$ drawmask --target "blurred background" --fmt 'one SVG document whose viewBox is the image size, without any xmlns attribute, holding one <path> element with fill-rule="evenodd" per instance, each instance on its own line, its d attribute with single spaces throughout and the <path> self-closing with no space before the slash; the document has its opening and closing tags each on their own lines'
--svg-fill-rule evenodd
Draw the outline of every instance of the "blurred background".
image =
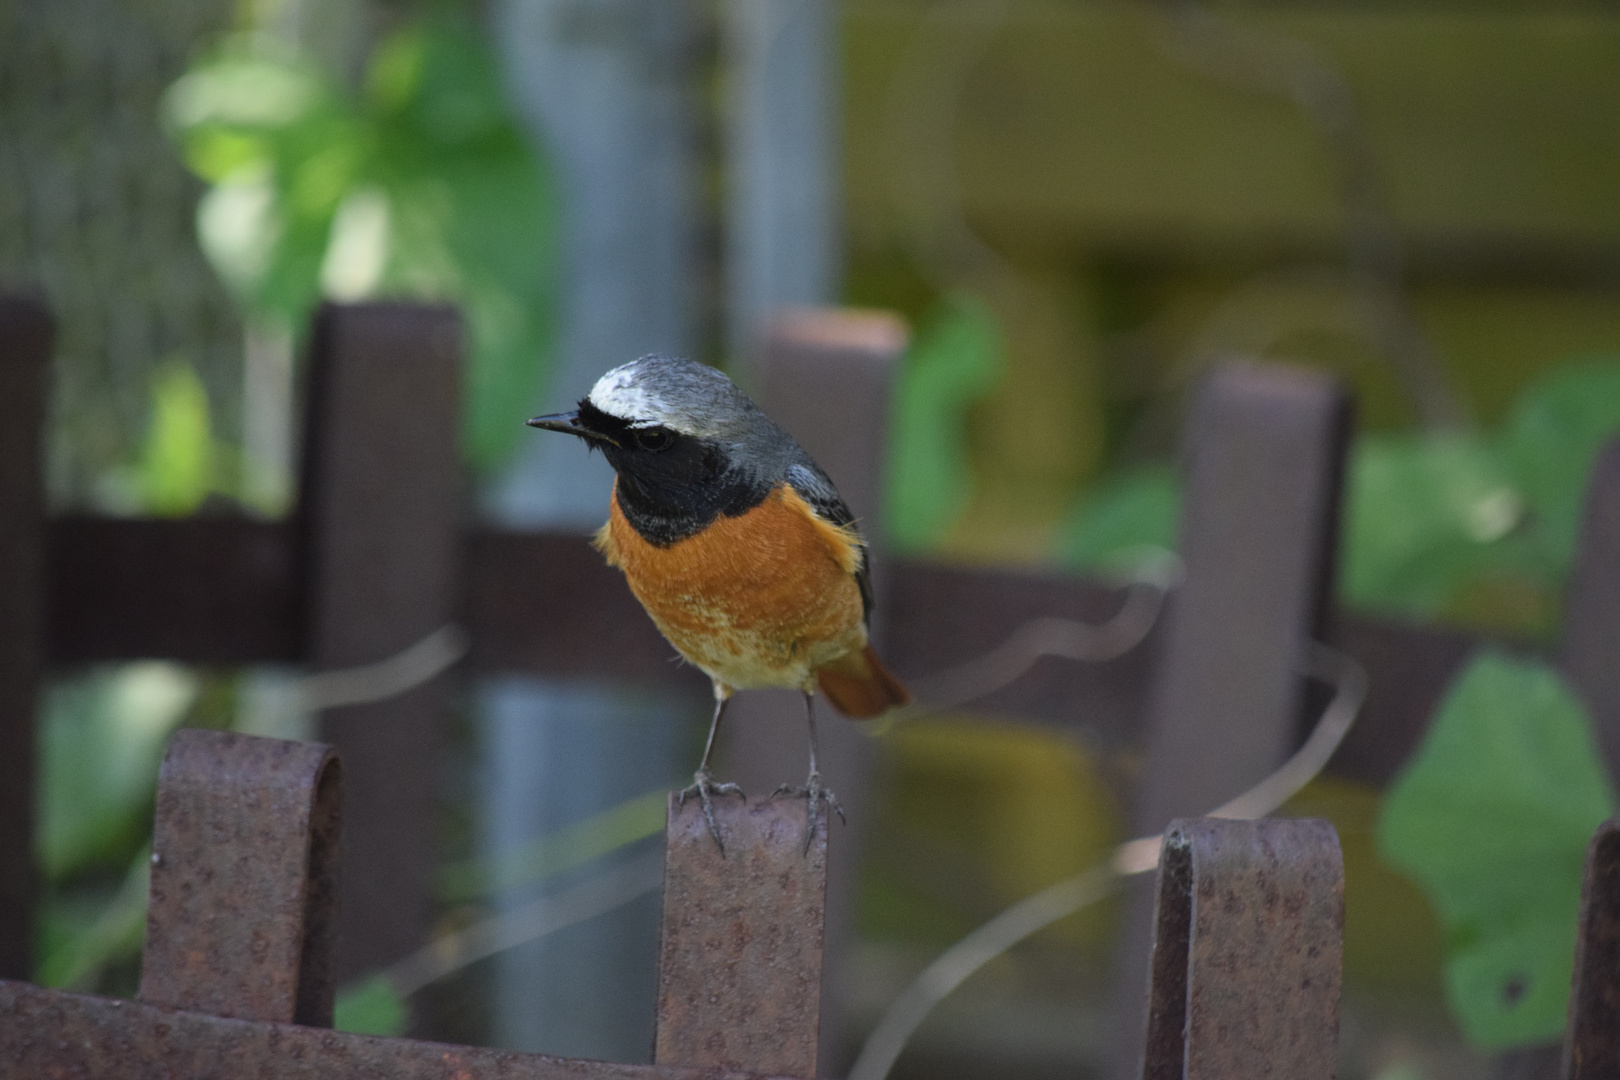
<svg viewBox="0 0 1620 1080">
<path fill-rule="evenodd" d="M 53 509 L 134 515 L 287 514 L 296 489 L 302 335 L 319 301 L 399 297 L 454 301 L 469 327 L 463 448 L 477 516 L 514 527 L 591 530 L 602 520 L 610 475 L 561 440 L 530 439 L 521 419 L 575 401 L 605 369 L 646 352 L 683 352 L 727 368 L 745 387 L 764 322 L 783 306 L 834 304 L 897 311 L 913 330 L 893 402 L 884 523 L 890 551 L 909 557 L 1109 573 L 1177 540 L 1176 455 L 1187 391 L 1215 357 L 1245 355 L 1332 371 L 1353 387 L 1359 406 L 1340 561 L 1339 602 L 1389 617 L 1471 628 L 1535 647 L 1557 631 L 1588 463 L 1602 438 L 1620 428 L 1620 16 L 1596 0 L 1534 5 L 1507 0 L 1240 0 L 1207 4 L 1088 0 L 11 0 L 0 8 L 0 284 L 38 289 L 59 321 L 47 458 Z M 883 734 L 847 997 L 851 1052 L 897 992 L 938 951 L 1016 899 L 1101 860 L 1126 831 L 1131 754 L 964 712 Z M 464 927 L 639 856 L 662 821 L 658 791 L 685 782 L 708 715 L 703 700 L 670 703 L 607 684 L 508 679 L 463 687 L 442 778 L 443 930 Z M 310 733 L 294 669 L 200 670 L 155 662 L 58 673 L 43 712 L 39 848 L 47 875 L 38 981 L 128 995 L 138 972 L 152 794 L 164 740 L 180 724 L 300 738 Z M 645 889 L 608 913 L 446 974 L 409 1005 L 375 984 L 348 994 L 339 1024 L 586 1057 L 648 1058 L 657 898 Z M 1323 779 L 1291 808 L 1332 818 L 1343 836 L 1350 882 L 1343 1076 L 1387 1079 L 1493 1076 L 1492 1048 L 1466 1036 L 1442 989 L 1445 938 L 1423 892 L 1376 854 L 1380 793 Z M 1116 911 L 1105 905 L 1047 931 L 977 975 L 922 1028 L 894 1075 L 940 1077 L 1101 1075 Z"/>
</svg>

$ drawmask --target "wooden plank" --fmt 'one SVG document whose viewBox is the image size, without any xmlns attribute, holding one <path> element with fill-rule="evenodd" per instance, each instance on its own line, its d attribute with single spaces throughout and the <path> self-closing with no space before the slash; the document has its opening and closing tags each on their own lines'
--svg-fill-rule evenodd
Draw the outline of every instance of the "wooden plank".
<svg viewBox="0 0 1620 1080">
<path fill-rule="evenodd" d="M 1319 638 L 1330 592 L 1342 471 L 1349 424 L 1349 398 L 1338 384 L 1322 375 L 1272 366 L 1229 365 L 1212 371 L 1198 398 L 1188 436 L 1190 459 L 1180 542 L 1186 577 L 1168 609 L 1156 679 L 1147 702 L 1148 756 L 1133 824 L 1136 834 L 1159 833 L 1173 818 L 1208 812 L 1270 774 L 1298 742 L 1304 694 L 1303 661 L 1309 641 Z M 1133 1075 L 1142 1038 L 1142 999 L 1152 924 L 1152 897 L 1140 889 L 1132 891 L 1119 963 L 1113 1076 Z"/>
<path fill-rule="evenodd" d="M 151 521 L 72 516 L 54 520 L 49 533 L 50 662 L 162 658 L 202 664 L 293 662 L 302 654 L 291 527 L 283 524 L 232 518 Z M 583 535 L 472 529 L 463 536 L 467 589 L 461 618 L 472 634 L 470 666 L 478 672 L 621 678 L 651 688 L 703 690 L 704 676 L 678 661 L 614 571 L 604 565 Z M 1121 589 L 1077 575 L 891 560 L 886 567 L 884 654 L 901 678 L 926 676 L 972 659 L 1002 643 L 1030 618 L 1050 616 L 1101 623 L 1119 609 Z M 1461 663 L 1485 639 L 1463 631 L 1397 622 L 1340 611 L 1331 620 L 1328 639 L 1357 658 L 1371 676 L 1368 704 L 1329 768 L 1336 775 L 1380 787 L 1391 778 L 1425 731 L 1434 707 Z M 982 714 L 1074 730 L 1112 745 L 1131 746 L 1141 740 L 1143 704 L 1163 627 L 1140 648 L 1107 665 L 1043 659 L 1024 677 L 971 706 Z M 160 593 L 175 597 L 172 603 L 153 602 Z"/>
<path fill-rule="evenodd" d="M 460 326 L 453 309 L 398 304 L 323 307 L 316 321 L 312 346 L 305 469 L 299 524 L 304 538 L 308 621 L 307 658 L 316 670 L 369 665 L 391 656 L 443 626 L 453 617 L 460 560 L 458 527 L 462 506 L 459 434 Z M 385 701 L 327 710 L 320 719 L 321 739 L 338 747 L 344 758 L 344 827 L 350 854 L 341 887 L 337 969 L 340 983 L 398 959 L 424 942 L 430 925 L 438 735 L 445 706 L 446 681 L 441 678 Z"/>
<path fill-rule="evenodd" d="M 696 687 L 708 695 L 708 678 L 681 662 L 626 586 L 622 573 L 606 564 L 585 537 L 574 534 L 502 532 L 477 529 L 465 538 L 467 587 L 462 615 L 472 634 L 469 662 L 475 670 L 489 674 L 518 671 L 555 676 L 624 678 L 652 687 Z"/>
<path fill-rule="evenodd" d="M 669 807 L 654 1061 L 660 1064 L 742 1069 L 804 1077 L 817 1076 L 827 878 L 828 829 L 807 836 L 806 804 L 801 800 L 719 800 L 713 809 L 727 847 L 721 852 L 696 801 L 681 806 L 672 794 Z"/>
<path fill-rule="evenodd" d="M 46 516 L 42 449 L 47 373 L 54 331 L 50 317 L 39 303 L 15 297 L 0 297 L 0 402 L 5 404 L 0 430 L 0 977 L 25 978 L 31 974 L 33 912 L 37 882 L 33 854 L 34 811 L 35 721 L 42 668 L 46 659 L 45 574 Z"/>
<path fill-rule="evenodd" d="M 8 1077 L 72 1077 L 76 1080 L 174 1080 L 180 1078 L 227 1076 L 255 1080 L 573 1080 L 761 1080 L 760 1074 L 710 1069 L 604 1063 L 402 1039 L 379 1038 L 299 1025 L 224 1018 L 141 1003 L 47 990 L 24 983 L 0 980 L 0 1061 L 5 1061 Z"/>
<path fill-rule="evenodd" d="M 1612 777 L 1620 781 L 1620 438 L 1610 441 L 1596 459 L 1589 481 L 1576 562 L 1567 590 L 1564 626 L 1558 663 L 1589 708 L 1595 732 Z"/>
<path fill-rule="evenodd" d="M 946 15 L 919 0 L 857 0 L 845 18 L 847 194 L 852 237 L 890 237 L 895 183 L 913 183 L 927 197 L 932 153 L 948 155 L 960 210 L 977 226 L 1015 246 L 1122 252 L 1184 264 L 1190 258 L 1341 257 L 1343 212 L 1323 135 L 1282 93 L 1267 93 L 1203 71 L 1165 17 L 1129 6 L 1027 3 L 985 14 Z M 1221 12 L 1223 17 L 1264 40 L 1297 39 L 1346 80 L 1408 250 L 1419 265 L 1472 276 L 1487 271 L 1533 281 L 1550 263 L 1577 261 L 1601 281 L 1620 263 L 1620 209 L 1603 194 L 1620 183 L 1620 151 L 1610 134 L 1620 122 L 1620 102 L 1605 91 L 1620 60 L 1620 19 L 1610 10 L 1454 10 L 1290 5 Z M 948 145 L 909 147 L 906 131 L 931 131 L 941 108 L 950 122 Z M 1562 179 L 1575 174 L 1594 181 L 1576 188 Z"/>
<path fill-rule="evenodd" d="M 1159 832 L 1170 819 L 1216 807 L 1267 775 L 1298 742 L 1305 681 L 1300 671 L 1308 642 L 1320 636 L 1332 579 L 1340 481 L 1348 428 L 1348 400 L 1339 385 L 1324 377 L 1290 369 L 1243 365 L 1217 370 L 1205 387 L 1190 431 L 1191 458 L 1181 539 L 1186 578 L 1170 604 L 1157 677 L 1148 704 L 1149 759 L 1135 822 L 1139 833 Z"/>
<path fill-rule="evenodd" d="M 48 557 L 51 661 L 63 664 L 142 658 L 170 659 L 197 664 L 293 663 L 302 658 L 304 641 L 294 529 L 290 524 L 227 516 L 180 519 L 116 519 L 71 514 L 51 521 Z"/>
<path fill-rule="evenodd" d="M 229 1017 L 330 1027 L 335 993 L 333 970 L 341 768 L 330 746 L 200 730 L 180 730 L 170 741 L 159 778 L 140 999 L 148 1003 Z"/>
<path fill-rule="evenodd" d="M 1026 570 L 943 565 L 895 560 L 888 575 L 886 657 L 902 678 L 928 676 L 974 660 L 1003 644 L 1029 620 L 1050 617 L 1101 625 L 1117 613 L 1125 599 L 1125 589 L 1075 575 Z M 1140 741 L 1142 707 L 1161 633 L 1157 628 L 1143 645 L 1116 660 L 1099 664 L 1057 659 L 1040 659 L 1026 675 L 965 707 L 969 711 L 1068 728 L 1113 745 L 1133 745 Z"/>
</svg>

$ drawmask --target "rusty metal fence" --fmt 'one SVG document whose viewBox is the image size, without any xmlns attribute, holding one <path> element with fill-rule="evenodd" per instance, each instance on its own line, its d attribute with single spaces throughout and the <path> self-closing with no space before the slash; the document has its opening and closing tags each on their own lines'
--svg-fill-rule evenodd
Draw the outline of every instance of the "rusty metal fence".
<svg viewBox="0 0 1620 1080">
<path fill-rule="evenodd" d="M 216 1076 L 295 1078 L 655 1078 L 816 1075 L 827 851 L 824 829 L 806 852 L 804 806 L 797 801 L 723 805 L 732 855 L 719 853 L 696 806 L 670 803 L 654 1065 L 605 1063 L 333 1032 L 331 1025 L 341 764 L 330 746 L 188 729 L 174 736 L 160 778 L 146 946 L 139 1001 L 108 1000 L 0 980 L 0 1066 L 8 1077 L 101 1077 L 107 1080 Z M 1211 1064 L 1187 1076 L 1256 1076 L 1268 1062 L 1287 1064 L 1289 1077 L 1330 1076 L 1336 1026 L 1343 888 L 1336 836 L 1323 822 L 1180 822 L 1168 835 L 1155 950 L 1153 1076 L 1167 1075 L 1171 1056 Z"/>
<path fill-rule="evenodd" d="M 674 1064 L 811 1076 L 840 1020 L 820 991 L 822 963 L 836 964 L 859 839 L 780 867 L 781 895 L 758 886 L 790 808 L 753 809 L 731 826 L 760 834 L 739 865 L 708 866 L 671 821 L 655 1068 L 599 1065 L 329 1033 L 331 985 L 400 958 L 425 940 L 430 909 L 429 793 L 447 680 L 440 676 L 387 702 L 328 708 L 320 734 L 342 756 L 345 871 L 339 880 L 332 841 L 338 767 L 326 749 L 182 732 L 164 768 L 142 1003 L 116 1003 L 7 983 L 0 992 L 0 1061 L 26 1075 L 206 1075 L 228 1060 L 244 1075 L 674 1076 Z M 47 518 L 37 457 L 51 322 L 29 301 L 1 301 L 0 319 L 0 663 L 0 977 L 25 978 L 29 970 L 33 719 L 39 683 L 48 665 L 152 657 L 204 664 L 304 662 L 319 670 L 377 663 L 455 621 L 467 629 L 471 671 L 613 676 L 672 693 L 703 693 L 696 674 L 667 664 L 668 651 L 622 585 L 577 536 L 494 531 L 465 523 L 454 445 L 459 328 L 451 310 L 384 304 L 325 308 L 312 338 L 302 499 L 293 520 Z M 1333 612 L 1330 587 L 1350 405 L 1337 383 L 1284 369 L 1233 365 L 1207 381 L 1189 429 L 1184 581 L 1146 647 L 1108 666 L 1041 662 L 984 700 L 985 709 L 1148 749 L 1135 824 L 1171 837 L 1157 893 L 1134 898 L 1121 965 L 1118 1061 L 1147 1061 L 1150 1076 L 1249 1076 L 1289 1045 L 1287 1076 L 1325 1075 L 1337 998 L 1341 874 L 1332 832 L 1307 823 L 1172 824 L 1263 778 L 1298 744 L 1308 703 L 1298 661 L 1309 640 L 1332 641 L 1366 668 L 1372 693 L 1328 771 L 1382 786 L 1417 744 L 1440 695 L 1477 639 Z M 887 388 L 904 337 L 873 317 L 830 313 L 784 321 L 764 349 L 763 402 L 825 465 L 864 515 L 875 513 Z M 885 650 L 902 677 L 944 669 L 982 654 L 1040 615 L 1101 621 L 1120 607 L 1124 587 L 1071 577 L 891 561 L 878 566 Z M 1620 449 L 1611 444 L 1595 468 L 1559 661 L 1590 707 L 1611 772 L 1620 767 Z M 1616 845 L 1612 828 L 1594 842 L 1568 1054 L 1570 1076 L 1615 1075 L 1620 1055 L 1607 1014 L 1616 996 Z M 861 769 L 862 741 L 848 734 L 828 752 Z M 215 902 L 198 883 L 225 883 L 246 874 Z M 568 624 L 532 617 L 545 607 L 568 609 Z"/>
<path fill-rule="evenodd" d="M 615 1064 L 332 1032 L 341 764 L 331 746 L 187 729 L 173 737 L 160 778 L 143 970 L 137 1002 L 77 995 L 0 979 L 0 1066 L 7 1076 L 134 1080 L 225 1075 L 282 1080 L 310 1078 L 660 1078 L 817 1075 L 827 853 L 825 830 L 806 852 L 804 806 L 797 801 L 723 805 L 731 856 L 713 846 L 697 806 L 670 803 L 654 1065 Z M 1143 1080 L 1231 1080 L 1265 1075 L 1310 1080 L 1335 1076 L 1343 921 L 1343 872 L 1336 834 L 1325 821 L 1181 819 L 1166 829 L 1158 874 Z M 1615 1010 L 1620 950 L 1620 823 L 1610 822 L 1594 838 L 1586 874 L 1565 1075 L 1571 1080 L 1612 1077 L 1620 1067 L 1620 1019 Z"/>
</svg>

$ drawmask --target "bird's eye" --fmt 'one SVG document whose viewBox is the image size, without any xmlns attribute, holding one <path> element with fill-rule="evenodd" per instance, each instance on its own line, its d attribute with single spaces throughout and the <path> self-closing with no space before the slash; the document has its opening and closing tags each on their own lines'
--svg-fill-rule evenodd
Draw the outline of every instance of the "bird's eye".
<svg viewBox="0 0 1620 1080">
<path fill-rule="evenodd" d="M 658 452 L 669 448 L 673 440 L 669 432 L 659 428 L 636 430 L 634 437 L 637 445 L 640 449 L 652 452 Z"/>
</svg>

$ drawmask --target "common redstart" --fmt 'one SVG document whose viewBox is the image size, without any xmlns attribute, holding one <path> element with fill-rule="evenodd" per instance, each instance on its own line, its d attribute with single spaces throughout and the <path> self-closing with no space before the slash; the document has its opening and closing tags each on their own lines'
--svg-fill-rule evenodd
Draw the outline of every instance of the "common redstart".
<svg viewBox="0 0 1620 1080">
<path fill-rule="evenodd" d="M 711 677 L 716 703 L 701 763 L 680 801 L 696 796 L 718 844 L 710 796 L 743 794 L 736 784 L 714 782 L 708 765 L 729 698 L 738 689 L 795 688 L 804 693 L 809 736 L 809 772 L 805 785 L 778 791 L 808 797 L 809 837 L 816 835 L 823 801 L 841 814 L 836 798 L 822 783 L 818 768 L 814 702 L 816 687 L 846 716 L 870 719 L 911 700 L 905 688 L 882 666 L 868 640 L 872 599 L 866 548 L 853 516 L 827 476 L 803 449 L 717 369 L 687 359 L 654 355 L 618 367 L 603 375 L 575 411 L 528 419 L 529 426 L 576 435 L 603 454 L 617 472 L 607 520 L 594 541 L 610 565 L 617 567 L 662 634 L 686 660 Z"/>
</svg>

